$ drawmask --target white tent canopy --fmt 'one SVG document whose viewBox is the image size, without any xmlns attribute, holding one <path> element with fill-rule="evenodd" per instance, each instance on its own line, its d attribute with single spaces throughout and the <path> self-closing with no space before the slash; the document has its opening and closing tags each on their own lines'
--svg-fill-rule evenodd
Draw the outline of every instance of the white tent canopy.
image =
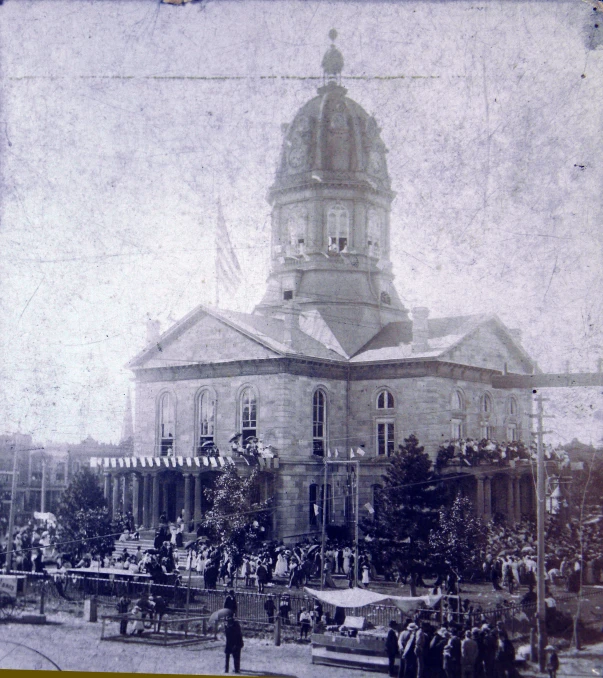
<svg viewBox="0 0 603 678">
<path fill-rule="evenodd" d="M 338 607 L 349 609 L 362 607 L 366 605 L 376 604 L 391 600 L 402 612 L 408 612 L 420 608 L 432 607 L 438 603 L 442 596 L 441 594 L 414 597 L 404 596 L 393 596 L 389 594 L 382 594 L 365 589 L 357 588 L 325 591 L 304 587 L 305 592 L 323 602 Z"/>
</svg>

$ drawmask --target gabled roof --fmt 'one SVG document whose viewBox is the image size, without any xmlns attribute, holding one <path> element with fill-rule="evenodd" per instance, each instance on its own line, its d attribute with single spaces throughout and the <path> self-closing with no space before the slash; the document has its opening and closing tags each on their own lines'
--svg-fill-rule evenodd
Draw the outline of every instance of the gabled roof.
<svg viewBox="0 0 603 678">
<path fill-rule="evenodd" d="M 474 315 L 433 318 L 428 320 L 428 346 L 425 350 L 413 352 L 412 341 L 412 322 L 408 321 L 389 323 L 350 359 L 352 363 L 357 363 L 415 359 L 430 359 L 445 358 L 479 329 L 491 323 L 504 338 L 505 343 L 516 352 L 522 362 L 531 367 L 533 363 L 531 358 L 512 336 L 509 331 L 496 315 L 478 314 Z"/>
<path fill-rule="evenodd" d="M 283 320 L 258 314 L 241 313 L 199 305 L 159 337 L 157 341 L 148 346 L 136 355 L 126 366 L 131 369 L 142 368 L 146 362 L 156 358 L 161 351 L 188 331 L 205 316 L 210 316 L 250 339 L 266 348 L 277 356 L 298 355 L 330 360 L 342 360 L 342 355 L 331 349 L 297 328 L 292 329 L 290 345 L 285 342 L 285 324 Z"/>
</svg>

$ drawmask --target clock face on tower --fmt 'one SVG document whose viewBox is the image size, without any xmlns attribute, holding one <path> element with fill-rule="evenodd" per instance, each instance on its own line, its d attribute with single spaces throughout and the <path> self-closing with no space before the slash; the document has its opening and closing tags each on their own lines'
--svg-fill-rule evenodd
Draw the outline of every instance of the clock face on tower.
<svg viewBox="0 0 603 678">
<path fill-rule="evenodd" d="M 290 166 L 294 169 L 298 169 L 305 164 L 306 156 L 306 151 L 303 145 L 295 145 L 289 153 L 288 160 Z"/>
</svg>

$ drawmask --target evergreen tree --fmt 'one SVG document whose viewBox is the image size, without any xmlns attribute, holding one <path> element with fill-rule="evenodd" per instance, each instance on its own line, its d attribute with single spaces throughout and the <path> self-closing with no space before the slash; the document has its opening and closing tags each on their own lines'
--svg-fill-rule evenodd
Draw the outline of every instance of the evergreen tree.
<svg viewBox="0 0 603 678">
<path fill-rule="evenodd" d="M 428 534 L 437 526 L 440 510 L 447 497 L 432 468 L 432 462 L 415 436 L 411 434 L 390 459 L 390 465 L 383 479 L 383 487 L 377 495 L 374 518 L 361 521 L 361 527 L 368 537 L 367 541 L 375 562 L 383 568 L 407 572 L 426 563 L 429 557 Z"/>
<path fill-rule="evenodd" d="M 451 568 L 459 574 L 474 568 L 478 568 L 482 565 L 486 545 L 487 529 L 480 519 L 475 516 L 475 511 L 472 503 L 468 498 L 458 495 L 449 509 L 441 510 L 438 527 L 432 530 L 429 536 L 429 546 L 433 561 L 444 571 Z"/>
<path fill-rule="evenodd" d="M 205 488 L 205 496 L 212 508 L 206 512 L 202 524 L 204 532 L 228 550 L 237 565 L 243 550 L 252 549 L 266 539 L 271 522 L 271 500 L 260 501 L 261 472 L 258 467 L 254 467 L 250 475 L 245 478 L 239 475 L 235 466 L 227 465 L 212 488 Z"/>
<path fill-rule="evenodd" d="M 57 534 L 58 548 L 63 552 L 72 554 L 73 557 L 78 559 L 86 553 L 103 556 L 113 551 L 114 545 L 113 533 L 114 529 L 106 502 L 96 476 L 89 469 L 85 468 L 75 475 L 61 497 L 57 512 Z"/>
</svg>

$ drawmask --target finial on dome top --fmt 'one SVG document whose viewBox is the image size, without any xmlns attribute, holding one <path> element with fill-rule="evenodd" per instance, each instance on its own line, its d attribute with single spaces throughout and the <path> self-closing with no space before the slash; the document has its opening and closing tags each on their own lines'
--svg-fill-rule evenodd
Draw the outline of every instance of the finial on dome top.
<svg viewBox="0 0 603 678">
<path fill-rule="evenodd" d="M 326 82 L 334 82 L 339 83 L 340 79 L 340 75 L 344 66 L 344 60 L 340 51 L 332 44 L 325 54 L 322 61 L 323 74 Z M 332 43 L 336 40 L 338 34 L 335 29 L 331 29 L 328 35 Z"/>
</svg>

